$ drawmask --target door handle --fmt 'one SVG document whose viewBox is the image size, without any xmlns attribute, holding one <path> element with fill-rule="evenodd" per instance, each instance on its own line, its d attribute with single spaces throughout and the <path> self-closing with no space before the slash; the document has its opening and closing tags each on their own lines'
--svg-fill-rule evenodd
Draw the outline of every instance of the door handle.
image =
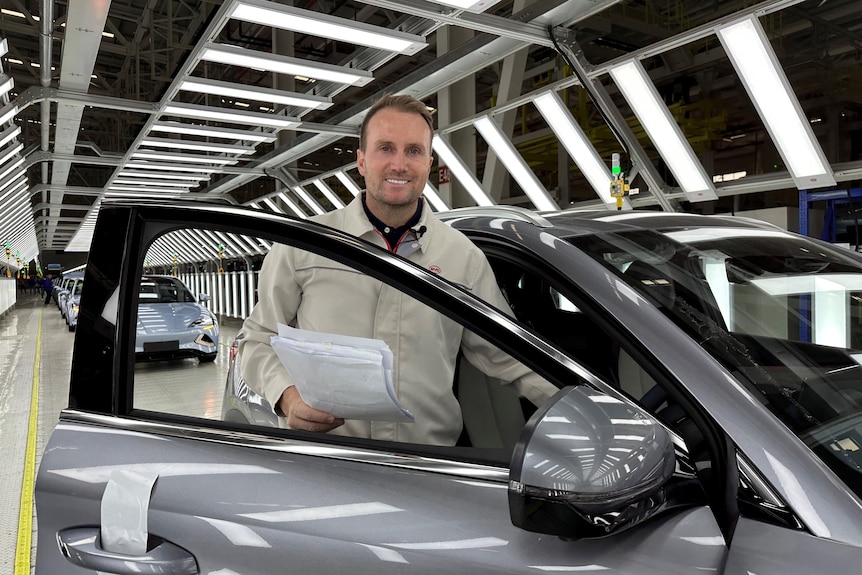
<svg viewBox="0 0 862 575">
<path fill-rule="evenodd" d="M 113 573 L 120 575 L 198 575 L 199 571 L 196 559 L 187 551 L 167 541 L 162 541 L 144 555 L 136 556 L 106 551 L 101 546 L 99 527 L 80 527 L 63 530 L 57 534 L 58 543 L 61 551 L 68 561 L 83 568 L 94 571 Z"/>
</svg>

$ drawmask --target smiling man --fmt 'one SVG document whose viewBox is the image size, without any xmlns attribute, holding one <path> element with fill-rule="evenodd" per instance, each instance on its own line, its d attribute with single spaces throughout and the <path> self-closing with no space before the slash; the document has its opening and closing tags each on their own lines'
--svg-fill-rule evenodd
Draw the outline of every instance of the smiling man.
<svg viewBox="0 0 862 575">
<path fill-rule="evenodd" d="M 259 302 L 244 323 L 241 347 L 244 380 L 273 405 L 283 427 L 386 440 L 445 445 L 455 445 L 462 428 L 460 408 L 452 387 L 459 348 L 471 363 L 491 376 L 513 383 L 518 393 L 538 404 L 558 390 L 492 345 L 436 311 L 388 285 L 321 256 L 283 245 L 275 245 L 263 263 L 258 290 Z M 367 189 L 344 208 L 318 216 L 314 220 L 379 245 L 467 289 L 499 309 L 509 310 L 484 254 L 464 235 L 439 221 L 421 196 L 433 162 L 430 149 L 434 123 L 425 105 L 412 97 L 385 95 L 372 106 L 362 123 L 357 161 Z M 395 389 L 402 404 L 416 416 L 413 423 L 344 420 L 305 404 L 269 343 L 279 322 L 308 330 L 384 340 L 393 352 Z"/>
</svg>

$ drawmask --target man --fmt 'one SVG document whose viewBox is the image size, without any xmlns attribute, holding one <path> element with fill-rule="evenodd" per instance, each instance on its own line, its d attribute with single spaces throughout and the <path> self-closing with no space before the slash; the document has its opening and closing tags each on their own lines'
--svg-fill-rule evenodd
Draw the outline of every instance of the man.
<svg viewBox="0 0 862 575">
<path fill-rule="evenodd" d="M 462 428 L 459 405 L 451 389 L 459 347 L 474 365 L 488 374 L 513 383 L 520 394 L 539 404 L 557 389 L 493 346 L 427 306 L 377 280 L 322 257 L 282 245 L 275 245 L 263 262 L 258 292 L 259 302 L 244 324 L 241 348 L 244 380 L 274 406 L 282 424 L 290 428 L 406 442 L 454 445 Z M 421 196 L 433 162 L 431 151 L 433 122 L 425 105 L 410 96 L 385 96 L 373 105 L 363 121 L 357 155 L 358 170 L 366 182 L 366 191 L 346 207 L 313 219 L 384 247 L 471 290 L 474 294 L 503 310 L 508 309 L 485 256 L 467 237 L 436 219 Z M 399 399 L 416 417 L 414 424 L 344 420 L 305 404 L 270 346 L 270 337 L 276 333 L 278 322 L 313 331 L 383 339 L 393 351 L 395 362 L 393 377 Z"/>
<path fill-rule="evenodd" d="M 49 273 L 45 278 L 43 284 L 43 289 L 46 295 L 45 300 L 45 305 L 49 304 L 51 300 L 51 297 L 53 289 L 53 284 L 52 277 Z"/>
</svg>

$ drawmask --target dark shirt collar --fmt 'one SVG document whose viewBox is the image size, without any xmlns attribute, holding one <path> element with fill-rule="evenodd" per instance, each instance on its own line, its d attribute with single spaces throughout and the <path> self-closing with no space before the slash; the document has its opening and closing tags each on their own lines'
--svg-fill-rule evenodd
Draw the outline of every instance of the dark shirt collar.
<svg viewBox="0 0 862 575">
<path fill-rule="evenodd" d="M 415 227 L 421 218 L 423 207 L 423 198 L 419 198 L 416 212 L 411 217 L 405 225 L 395 228 L 389 226 L 383 222 L 372 213 L 367 206 L 366 201 L 366 192 L 363 192 L 361 196 L 363 206 L 365 213 L 375 230 L 384 237 L 391 251 L 396 250 L 399 243 L 407 231 L 411 228 Z"/>
</svg>

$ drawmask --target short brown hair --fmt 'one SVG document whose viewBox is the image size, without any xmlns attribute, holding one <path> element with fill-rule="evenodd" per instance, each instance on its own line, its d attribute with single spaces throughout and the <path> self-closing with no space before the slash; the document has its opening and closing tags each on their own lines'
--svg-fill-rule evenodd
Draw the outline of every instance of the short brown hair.
<svg viewBox="0 0 862 575">
<path fill-rule="evenodd" d="M 405 113 L 416 114 L 422 117 L 429 127 L 432 137 L 435 132 L 432 115 L 426 106 L 420 100 L 408 95 L 393 95 L 387 93 L 375 102 L 364 117 L 360 130 L 359 149 L 364 151 L 367 141 L 367 127 L 372 117 L 381 110 L 387 108 L 392 108 L 397 111 Z"/>
</svg>

